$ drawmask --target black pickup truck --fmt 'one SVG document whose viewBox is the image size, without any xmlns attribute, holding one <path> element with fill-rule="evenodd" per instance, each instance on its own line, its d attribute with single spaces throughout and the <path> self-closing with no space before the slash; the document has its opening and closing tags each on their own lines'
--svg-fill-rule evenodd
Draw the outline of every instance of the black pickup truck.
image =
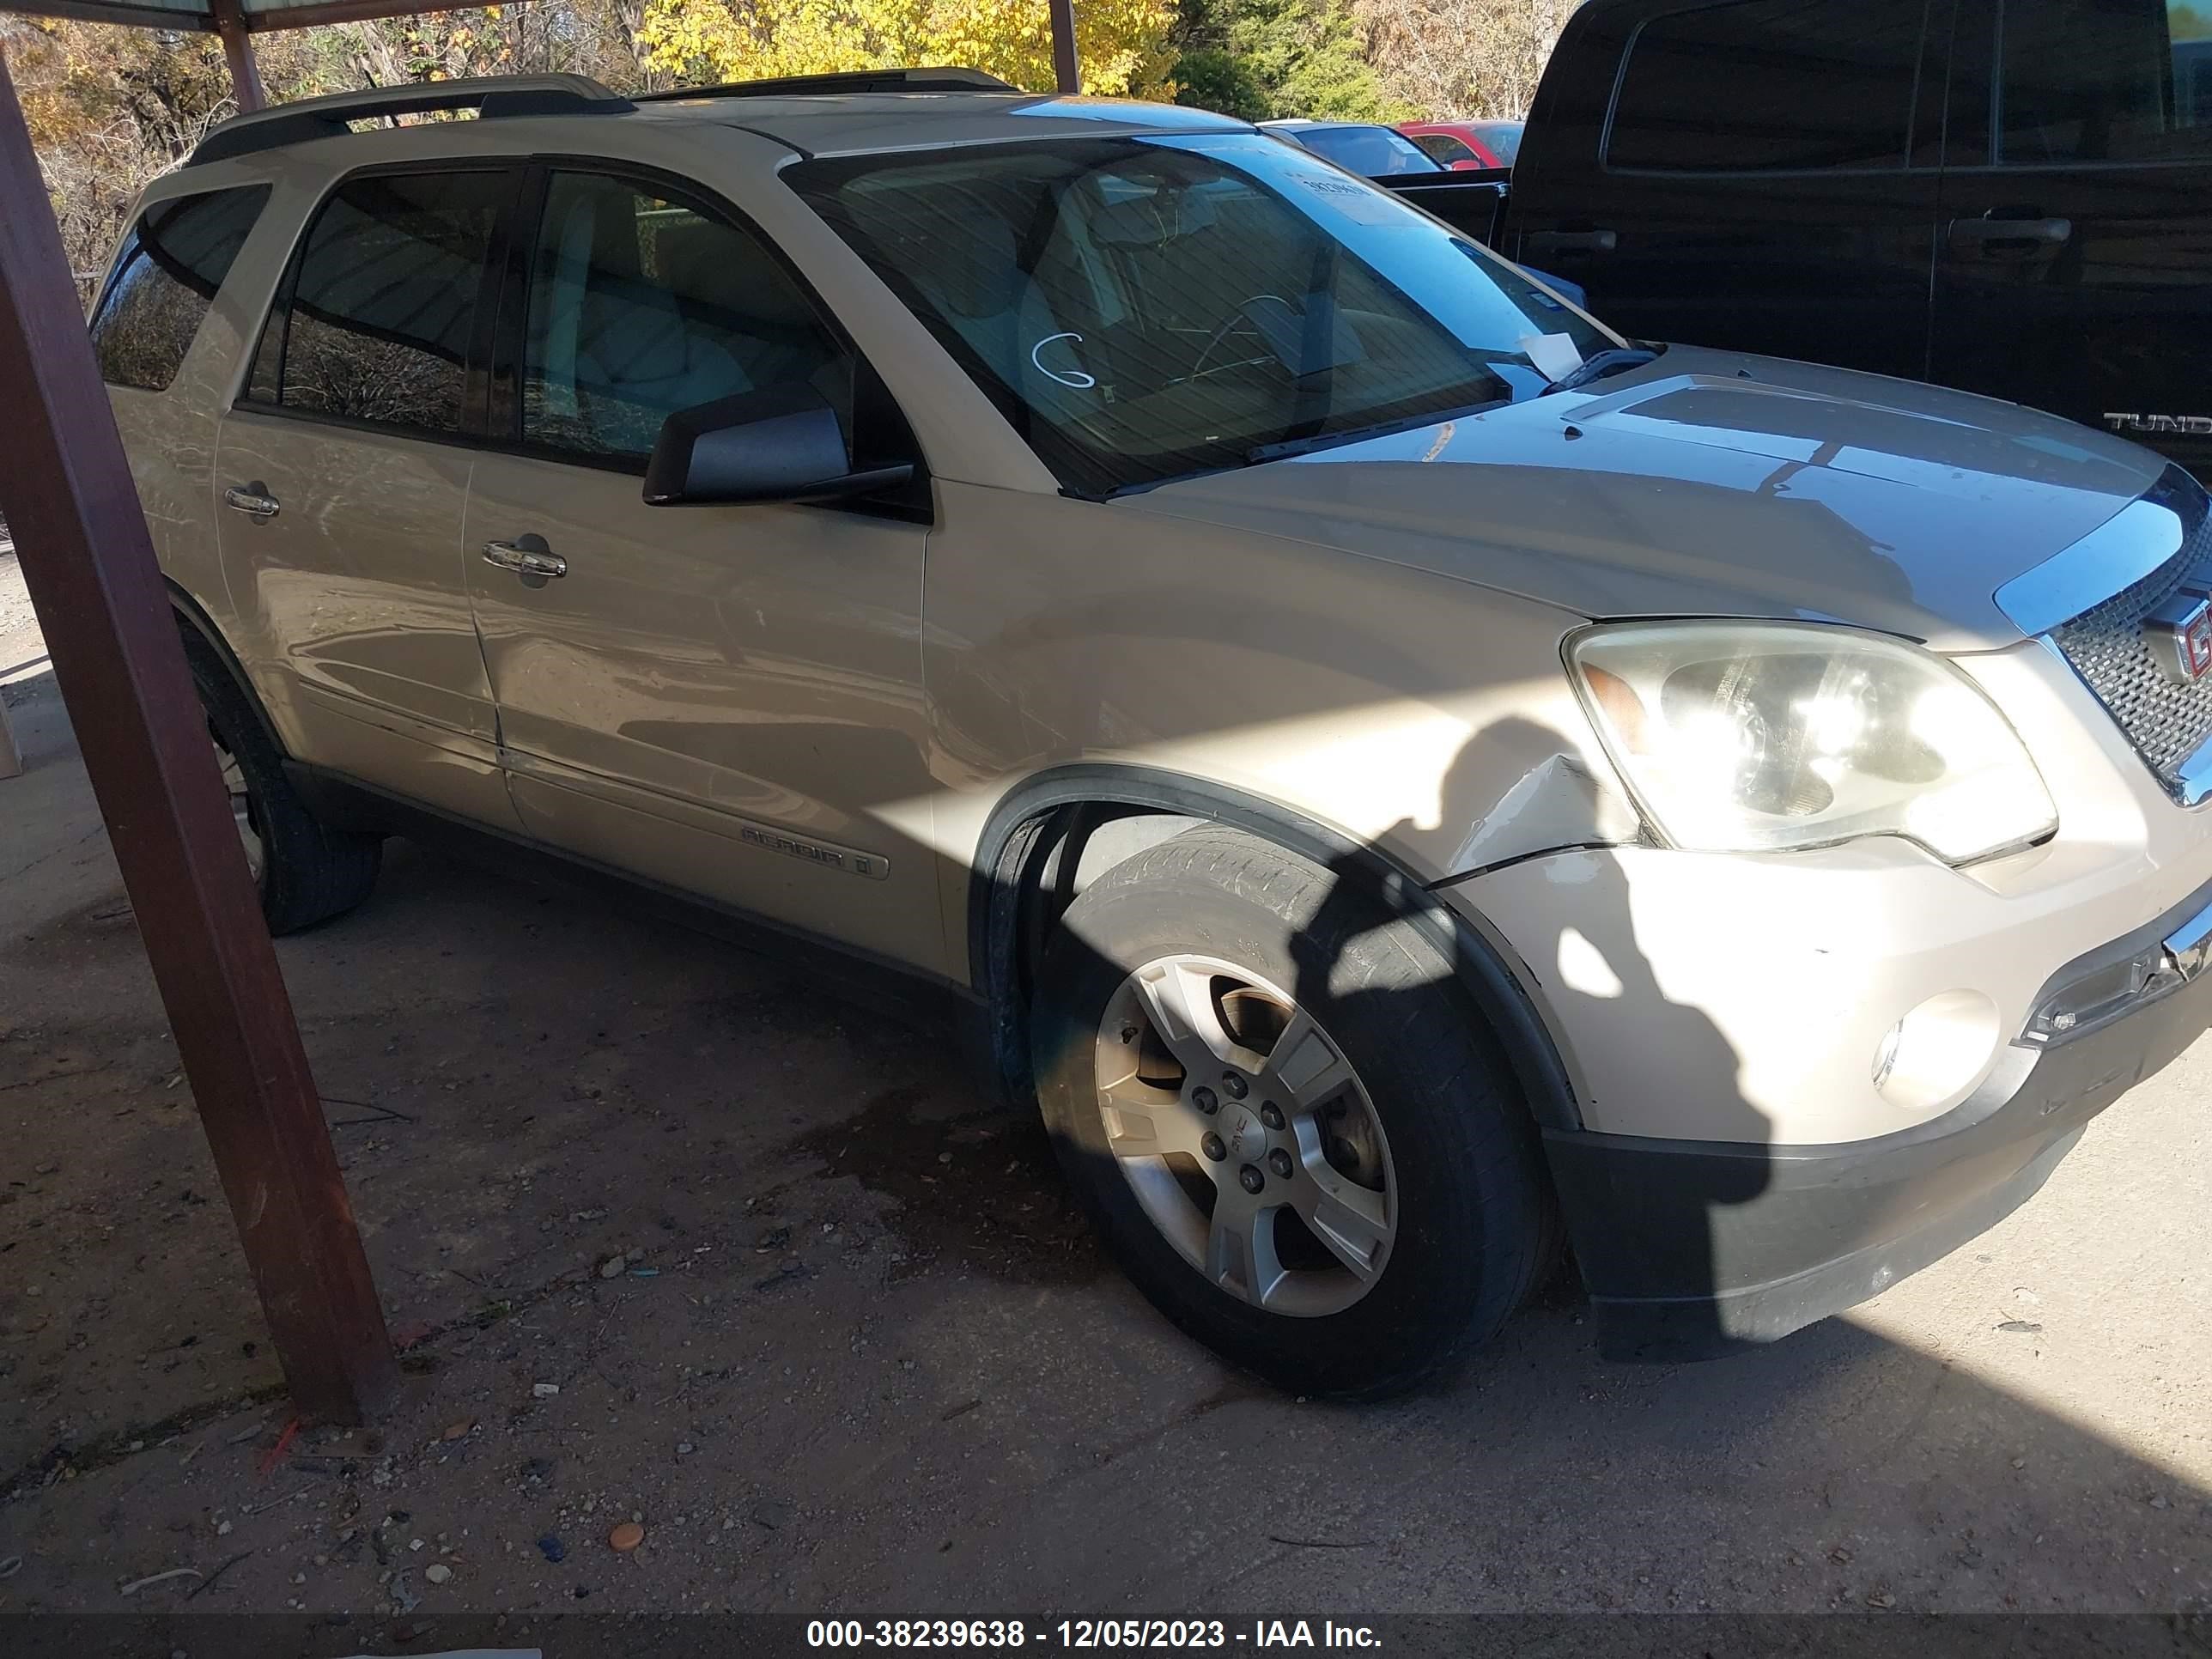
<svg viewBox="0 0 2212 1659">
<path fill-rule="evenodd" d="M 2190 0 L 1589 0 L 1574 13 L 1541 81 L 1510 178 L 1474 172 L 1395 177 L 1382 181 L 1518 261 L 1581 286 L 1594 313 L 1630 335 L 1829 362 L 1985 392 L 2125 434 L 2197 470 L 2212 465 L 2212 4 Z"/>
</svg>

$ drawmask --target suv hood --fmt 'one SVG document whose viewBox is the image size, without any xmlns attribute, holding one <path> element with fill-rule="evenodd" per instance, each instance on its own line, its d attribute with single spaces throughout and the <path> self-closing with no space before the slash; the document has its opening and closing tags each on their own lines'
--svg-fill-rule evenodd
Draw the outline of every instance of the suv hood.
<svg viewBox="0 0 2212 1659">
<path fill-rule="evenodd" d="M 1679 346 L 1634 374 L 1487 412 L 1244 469 L 1163 485 L 1117 505 L 1332 547 L 1546 601 L 1594 619 L 1686 614 L 1828 619 L 1906 635 L 1948 651 L 2001 647 L 2023 637 L 1995 602 L 1996 590 L 2087 536 L 2156 483 L 2165 463 L 2137 446 L 2014 405 L 1889 378 Z M 2141 573 L 2115 574 L 2111 589 Z"/>
</svg>

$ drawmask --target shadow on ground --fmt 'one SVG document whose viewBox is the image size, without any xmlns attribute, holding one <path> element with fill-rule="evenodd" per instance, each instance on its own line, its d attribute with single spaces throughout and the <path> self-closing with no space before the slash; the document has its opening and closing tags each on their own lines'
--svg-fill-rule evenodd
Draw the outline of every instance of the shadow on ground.
<svg viewBox="0 0 2212 1659">
<path fill-rule="evenodd" d="M 2028 1211 L 1850 1322 L 1832 1322 L 1764 1352 L 1701 1368 L 1601 1365 L 1573 1297 L 1531 1310 L 1447 1387 L 1381 1408 L 1323 1408 L 1256 1389 L 1169 1329 L 1099 1257 L 1031 1124 L 982 1111 L 944 1036 L 897 1024 L 722 945 L 395 844 L 378 897 L 353 918 L 280 947 L 389 1315 L 410 1346 L 407 1398 L 375 1432 L 306 1434 L 287 1443 L 257 1311 L 113 871 L 46 702 L 33 690 L 13 711 L 36 765 L 0 799 L 12 836 L 0 878 L 0 1609 L 353 1610 L 368 1633 L 416 1610 L 731 1607 L 805 1613 L 1152 1612 L 1643 1608 L 2189 1609 L 2212 1597 L 2204 1210 L 2185 1207 L 2203 1177 L 2202 1065 L 2112 1114 Z M 635 1514 L 646 1545 L 618 1556 L 603 1540 Z M 2114 1216 L 2168 1218 L 2119 1242 Z"/>
</svg>

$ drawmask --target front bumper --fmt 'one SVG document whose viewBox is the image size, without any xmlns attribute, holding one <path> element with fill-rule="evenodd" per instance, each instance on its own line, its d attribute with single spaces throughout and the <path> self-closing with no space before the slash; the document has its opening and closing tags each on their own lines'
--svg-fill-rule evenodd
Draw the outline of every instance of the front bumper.
<svg viewBox="0 0 2212 1659">
<path fill-rule="evenodd" d="M 2130 1013 L 2045 1049 L 2009 1044 L 1991 1076 L 1966 1100 L 1936 1119 L 1888 1136 L 1826 1146 L 1706 1142 L 1547 1129 L 1545 1145 L 1607 1358 L 1668 1360 L 1711 1358 L 1773 1340 L 1869 1297 L 1984 1231 L 2034 1194 L 2098 1112 L 2178 1056 L 2212 1021 L 2212 974 L 2203 974 Z M 2051 979 L 2054 990 L 2080 969 L 2072 964 Z"/>
</svg>

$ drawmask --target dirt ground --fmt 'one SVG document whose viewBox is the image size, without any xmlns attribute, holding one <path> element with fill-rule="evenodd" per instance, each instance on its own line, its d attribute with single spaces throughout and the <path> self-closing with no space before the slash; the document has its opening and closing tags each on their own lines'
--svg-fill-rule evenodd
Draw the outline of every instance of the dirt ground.
<svg viewBox="0 0 2212 1659">
<path fill-rule="evenodd" d="M 1099 1255 L 1067 1205 L 1036 1129 L 983 1111 L 943 1035 L 905 1028 L 726 945 L 397 843 L 368 907 L 280 950 L 390 1321 L 405 1342 L 406 1397 L 374 1431 L 285 1433 L 289 1411 L 53 683 L 9 625 L 10 561 L 0 559 L 0 689 L 30 768 L 0 802 L 0 1611 L 337 1612 L 381 1620 L 458 1611 L 708 1608 L 862 1615 L 1648 1610 L 2212 1610 L 2212 1053 L 2206 1043 L 2102 1117 L 2040 1197 L 1980 1241 L 1860 1310 L 1753 1356 L 1705 1367 L 1618 1368 L 1595 1359 L 1583 1308 L 1568 1294 L 1525 1314 L 1451 1385 L 1380 1408 L 1329 1408 L 1273 1395 L 1230 1372 L 1158 1320 Z M 635 1519 L 644 1543 L 617 1554 L 609 1530 Z"/>
</svg>

